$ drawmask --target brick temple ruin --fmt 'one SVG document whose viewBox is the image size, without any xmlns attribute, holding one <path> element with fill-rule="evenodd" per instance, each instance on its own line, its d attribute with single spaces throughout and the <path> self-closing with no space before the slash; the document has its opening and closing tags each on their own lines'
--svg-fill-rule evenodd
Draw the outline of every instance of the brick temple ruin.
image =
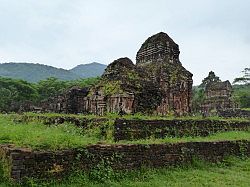
<svg viewBox="0 0 250 187">
<path fill-rule="evenodd" d="M 43 110 L 50 112 L 79 113 L 90 113 L 99 115 L 103 115 L 107 112 L 129 113 L 134 113 L 138 112 L 165 115 L 172 113 L 179 115 L 182 115 L 190 112 L 191 102 L 192 86 L 193 82 L 192 78 L 192 74 L 183 67 L 179 59 L 179 46 L 165 33 L 161 32 L 150 37 L 143 43 L 136 56 L 136 65 L 128 58 L 121 58 L 109 64 L 102 76 L 99 84 L 88 89 L 74 88 L 61 95 L 51 99 L 43 104 Z"/>
<path fill-rule="evenodd" d="M 88 93 L 88 88 L 86 88 L 72 87 L 72 88 L 61 94 L 54 97 L 49 98 L 49 99 L 44 101 L 41 103 L 42 111 L 48 112 L 63 113 L 73 113 L 71 114 L 83 113 L 85 112 L 82 106 L 84 105 L 84 100 Z"/>
<path fill-rule="evenodd" d="M 235 108 L 236 106 L 236 105 L 232 98 L 232 93 L 233 91 L 231 83 L 228 80 L 223 82 L 218 81 L 214 82 L 210 82 L 205 88 L 205 98 L 203 106 L 203 110 L 204 112 L 208 112 L 214 110 L 221 110 Z"/>
</svg>

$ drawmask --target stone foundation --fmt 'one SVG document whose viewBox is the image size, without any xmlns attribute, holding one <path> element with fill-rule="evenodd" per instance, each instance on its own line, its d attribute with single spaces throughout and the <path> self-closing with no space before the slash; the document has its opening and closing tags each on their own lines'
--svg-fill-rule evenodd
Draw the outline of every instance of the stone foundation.
<svg viewBox="0 0 250 187">
<path fill-rule="evenodd" d="M 250 129 L 250 121 L 230 121 L 208 120 L 132 120 L 118 119 L 115 121 L 114 136 L 115 141 L 123 140 L 127 140 L 144 139 L 152 137 L 159 138 L 172 137 L 195 136 L 207 136 L 213 133 L 219 132 L 230 131 L 244 131 Z"/>
<path fill-rule="evenodd" d="M 219 142 L 193 142 L 169 144 L 133 145 L 93 145 L 77 150 L 47 151 L 33 151 L 29 149 L 22 149 L 16 148 L 10 145 L 0 145 L 0 157 L 8 163 L 9 163 L 8 169 L 6 172 L 9 177 L 18 183 L 26 178 L 35 178 L 46 179 L 49 177 L 58 177 L 60 178 L 74 170 L 89 171 L 101 164 L 105 164 L 104 167 L 110 166 L 115 170 L 128 170 L 137 169 L 141 167 L 151 167 L 156 168 L 182 164 L 187 163 L 191 163 L 194 158 L 215 162 L 223 160 L 226 156 L 242 156 L 240 155 L 249 156 L 250 154 L 250 142 L 246 141 L 223 141 Z"/>
<path fill-rule="evenodd" d="M 250 118 L 250 111 L 238 109 L 226 109 L 224 110 L 218 110 L 218 114 L 220 117 L 224 117 L 228 118 L 233 117 L 237 117 Z"/>
<path fill-rule="evenodd" d="M 114 128 L 109 124 L 113 131 L 114 140 L 117 141 L 123 140 L 127 140 L 144 139 L 152 137 L 159 138 L 172 137 L 195 136 L 207 136 L 213 133 L 219 132 L 230 131 L 243 131 L 250 130 L 250 121 L 246 120 L 245 121 L 223 120 L 178 120 L 137 120 L 115 119 L 114 122 Z M 113 124 L 113 120 L 106 118 L 92 118 L 92 119 L 81 117 L 83 118 L 64 116 L 49 116 L 37 115 L 33 116 L 23 115 L 18 116 L 13 116 L 14 120 L 18 122 L 24 122 L 39 121 L 47 125 L 54 125 L 66 123 L 72 123 L 72 124 L 83 128 L 87 128 L 91 125 L 92 126 L 103 128 L 107 127 L 107 122 L 112 121 Z M 106 133 L 104 128 L 104 134 Z"/>
<path fill-rule="evenodd" d="M 53 116 L 35 115 L 16 115 L 12 118 L 17 122 L 25 122 L 23 123 L 29 122 L 38 121 L 46 125 L 54 125 L 66 123 L 71 123 L 77 126 L 83 127 L 87 127 L 90 124 L 100 125 L 108 121 L 110 119 L 106 118 L 93 118 L 79 117 L 63 116 L 57 115 L 59 116 Z"/>
</svg>

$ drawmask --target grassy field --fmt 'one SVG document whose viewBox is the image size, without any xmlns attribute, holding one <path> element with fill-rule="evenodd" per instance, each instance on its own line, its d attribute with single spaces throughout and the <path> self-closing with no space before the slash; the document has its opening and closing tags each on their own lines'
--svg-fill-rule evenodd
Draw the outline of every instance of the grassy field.
<svg viewBox="0 0 250 187">
<path fill-rule="evenodd" d="M 153 143 L 157 144 L 166 143 L 170 143 L 189 142 L 204 142 L 215 141 L 234 140 L 250 140 L 250 131 L 232 131 L 230 132 L 222 132 L 213 134 L 209 136 L 203 137 L 197 136 L 199 137 L 193 137 L 191 136 L 178 138 L 174 137 L 167 137 L 163 139 L 153 139 L 155 138 L 137 140 L 129 141 L 119 141 L 119 143 L 126 144 L 148 144 Z"/>
<path fill-rule="evenodd" d="M 14 144 L 21 147 L 28 147 L 36 149 L 49 149 L 53 150 L 60 149 L 71 148 L 84 146 L 91 143 L 96 143 L 98 140 L 95 135 L 91 136 L 84 135 L 83 130 L 74 126 L 70 124 L 67 124 L 48 126 L 34 122 L 26 124 L 27 123 L 15 123 L 8 119 L 1 117 L 0 120 L 0 144 L 5 144 L 7 143 Z"/>
<path fill-rule="evenodd" d="M 111 169 L 107 168 L 103 168 L 96 170 L 92 170 L 88 173 L 76 172 L 61 181 L 56 181 L 38 182 L 30 180 L 22 186 L 25 186 L 82 186 L 105 186 L 131 186 L 135 187 L 144 186 L 227 186 L 249 186 L 250 182 L 250 159 L 242 159 L 230 158 L 219 164 L 213 164 L 196 161 L 191 165 L 174 168 L 153 169 L 145 168 L 140 170 L 127 172 L 115 172 Z M 226 132 L 213 134 L 207 137 L 185 137 L 181 138 L 167 137 L 163 139 L 156 139 L 152 138 L 144 140 L 114 142 L 112 138 L 112 131 L 108 136 L 103 136 L 100 127 L 92 126 L 86 129 L 77 127 L 72 124 L 50 125 L 45 125 L 41 122 L 34 121 L 30 122 L 14 122 L 11 115 L 0 115 L 0 144 L 10 143 L 22 147 L 27 147 L 38 150 L 55 150 L 82 147 L 89 145 L 98 143 L 117 144 L 141 144 L 164 143 L 170 143 L 196 141 L 211 141 L 234 140 L 250 140 L 250 131 L 242 131 Z M 0 186 L 13 186 L 5 182 L 1 179 L 1 170 L 0 173 Z M 111 130 L 112 123 L 104 124 Z M 139 115 L 134 119 L 146 119 Z M 111 122 L 115 119 L 115 115 L 110 117 Z M 57 116 L 54 114 L 49 114 L 52 116 Z"/>
<path fill-rule="evenodd" d="M 97 172 L 93 171 L 87 174 L 79 172 L 73 174 L 67 178 L 65 178 L 61 181 L 54 181 L 38 182 L 31 180 L 22 185 L 26 187 L 33 186 L 62 187 L 78 187 L 82 186 L 91 187 L 149 187 L 154 186 L 161 187 L 174 186 L 178 187 L 203 186 L 220 187 L 227 186 L 248 187 L 250 183 L 250 159 L 229 158 L 218 164 L 204 163 L 206 162 L 195 161 L 192 165 L 175 168 L 153 169 L 145 168 L 140 170 L 127 172 L 118 172 L 114 173 L 113 171 L 108 172 L 100 171 Z M 0 187 L 11 186 L 11 185 L 7 183 L 0 180 Z"/>
<path fill-rule="evenodd" d="M 234 140 L 250 140 L 250 131 L 239 131 L 218 133 L 211 135 L 207 137 L 189 137 L 177 138 L 167 137 L 163 139 L 155 139 L 153 138 L 144 140 L 132 141 L 126 141 L 114 142 L 112 139 L 112 131 L 109 132 L 109 137 L 102 135 L 101 128 L 97 127 L 86 129 L 80 128 L 75 126 L 71 124 L 65 124 L 48 126 L 38 122 L 22 123 L 17 123 L 13 122 L 10 118 L 6 118 L 2 116 L 0 119 L 0 144 L 15 144 L 16 146 L 25 147 L 42 150 L 44 149 L 55 150 L 71 148 L 83 147 L 87 145 L 99 143 L 120 144 L 139 144 L 162 143 L 173 143 L 177 142 L 200 141 L 211 141 Z"/>
</svg>

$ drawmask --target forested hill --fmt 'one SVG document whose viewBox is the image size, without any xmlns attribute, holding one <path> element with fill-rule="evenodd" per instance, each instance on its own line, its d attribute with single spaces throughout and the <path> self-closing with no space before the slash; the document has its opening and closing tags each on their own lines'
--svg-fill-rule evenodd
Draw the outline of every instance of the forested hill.
<svg viewBox="0 0 250 187">
<path fill-rule="evenodd" d="M 106 67 L 106 65 L 95 62 L 88 64 L 82 64 L 75 67 L 70 70 L 70 72 L 71 72 L 80 76 L 84 78 L 93 77 L 99 76 L 102 75 Z"/>
<path fill-rule="evenodd" d="M 50 66 L 40 64 L 26 63 L 2 63 L 4 64 L 0 64 L 0 76 L 5 77 L 7 77 L 15 79 L 20 79 L 25 80 L 29 82 L 38 82 L 38 81 L 46 79 L 50 77 L 54 77 L 59 79 L 62 80 L 72 80 L 82 78 L 86 78 L 99 76 L 103 73 L 105 68 L 106 68 L 106 65 L 101 64 L 97 63 L 93 63 L 82 65 L 80 65 L 76 67 L 71 70 L 67 70 Z"/>
</svg>

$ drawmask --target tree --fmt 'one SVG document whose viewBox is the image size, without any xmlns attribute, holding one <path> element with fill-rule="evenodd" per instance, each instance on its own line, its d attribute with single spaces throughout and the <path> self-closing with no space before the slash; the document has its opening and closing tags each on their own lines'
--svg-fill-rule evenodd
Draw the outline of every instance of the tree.
<svg viewBox="0 0 250 187">
<path fill-rule="evenodd" d="M 250 83 L 250 68 L 246 68 L 241 72 L 245 74 L 241 77 L 237 78 L 235 78 L 233 84 L 240 83 L 244 83 L 242 84 L 249 85 Z"/>
<path fill-rule="evenodd" d="M 240 107 L 243 108 L 250 108 L 250 95 L 248 91 L 248 93 L 244 92 L 243 92 L 239 94 L 239 99 Z"/>
<path fill-rule="evenodd" d="M 68 86 L 68 85 L 67 81 L 62 81 L 56 78 L 52 77 L 50 78 L 45 79 L 47 80 L 42 80 L 37 83 L 37 90 L 39 94 L 39 100 L 47 99 L 48 98 L 57 95 L 65 90 Z"/>
<path fill-rule="evenodd" d="M 1 111 L 5 111 L 5 112 L 9 110 L 10 104 L 12 100 L 11 95 L 11 93 L 9 89 L 3 88 L 1 86 L 0 91 L 0 96 L 1 94 L 0 101 L 0 113 Z"/>
<path fill-rule="evenodd" d="M 42 100 L 47 99 L 50 97 L 56 96 L 57 95 L 72 87 L 77 86 L 83 88 L 83 87 L 87 87 L 92 85 L 96 85 L 100 79 L 99 77 L 94 78 L 80 79 L 68 81 L 63 81 L 53 77 L 42 80 L 37 83 L 37 90 L 39 94 L 39 100 Z"/>
<path fill-rule="evenodd" d="M 100 80 L 100 77 L 90 77 L 92 78 L 80 79 L 68 81 L 68 86 L 69 88 L 74 86 L 78 86 L 82 88 L 84 87 L 88 87 L 93 86 L 98 84 Z"/>
<path fill-rule="evenodd" d="M 203 79 L 201 84 L 198 86 L 203 89 L 211 82 L 221 82 L 220 78 L 218 76 L 217 77 L 213 71 L 210 71 L 207 77 Z"/>
<path fill-rule="evenodd" d="M 233 94 L 234 100 L 238 103 L 241 108 L 250 108 L 250 84 L 246 85 L 242 84 L 237 84 L 233 85 Z"/>
<path fill-rule="evenodd" d="M 82 87 L 87 87 L 95 85 L 99 82 L 100 78 L 96 77 L 97 78 L 91 78 L 74 80 L 70 81 L 63 81 L 52 77 L 45 80 L 40 81 L 37 83 L 30 83 L 26 81 L 0 77 L 0 112 L 8 112 L 13 111 L 15 112 L 22 108 L 21 106 L 27 106 L 25 105 L 31 103 L 34 105 L 39 104 L 40 101 L 45 100 L 49 98 L 60 94 L 66 90 L 74 86 Z"/>
<path fill-rule="evenodd" d="M 0 76 L 0 111 L 6 111 L 4 112 L 13 111 L 17 111 L 24 102 L 30 101 L 34 102 L 37 98 L 38 96 L 37 91 L 34 85 L 34 84 L 21 80 L 17 80 L 8 78 L 1 78 Z"/>
<path fill-rule="evenodd" d="M 202 108 L 201 109 L 202 103 L 203 103 L 205 98 L 204 91 L 203 89 L 199 88 L 194 86 L 192 90 L 192 111 L 195 112 L 200 112 Z"/>
</svg>

